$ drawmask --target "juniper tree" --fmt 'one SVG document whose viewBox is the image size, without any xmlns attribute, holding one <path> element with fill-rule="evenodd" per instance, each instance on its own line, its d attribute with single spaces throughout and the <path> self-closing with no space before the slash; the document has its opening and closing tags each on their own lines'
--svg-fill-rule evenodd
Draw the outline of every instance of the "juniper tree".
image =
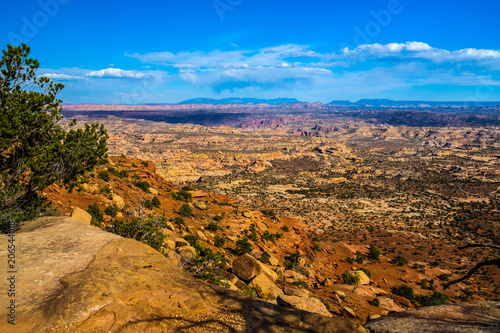
<svg viewBox="0 0 500 333">
<path fill-rule="evenodd" d="M 85 129 L 71 129 L 77 122 L 72 120 L 67 130 L 57 123 L 63 118 L 61 102 L 57 97 L 65 85 L 59 83 L 55 83 L 46 77 L 38 77 L 35 72 L 39 66 L 38 61 L 29 57 L 30 48 L 23 44 L 19 46 L 7 45 L 0 60 L 0 229 L 5 232 L 8 221 L 31 218 L 37 214 L 45 204 L 39 193 L 49 185 L 58 182 L 71 186 L 81 178 L 85 171 L 92 170 L 97 164 L 106 162 L 107 152 L 106 140 L 108 136 L 103 126 L 98 124 L 85 124 Z"/>
</svg>

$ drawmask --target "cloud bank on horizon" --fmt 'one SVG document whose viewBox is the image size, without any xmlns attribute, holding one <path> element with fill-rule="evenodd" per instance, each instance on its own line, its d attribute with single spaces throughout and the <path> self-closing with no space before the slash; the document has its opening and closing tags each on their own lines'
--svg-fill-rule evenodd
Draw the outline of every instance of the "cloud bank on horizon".
<svg viewBox="0 0 500 333">
<path fill-rule="evenodd" d="M 308 46 L 289 44 L 251 50 L 180 52 L 129 53 L 124 56 L 137 60 L 137 70 L 126 70 L 118 68 L 91 69 L 71 68 L 54 70 L 44 69 L 42 75 L 58 81 L 76 81 L 70 85 L 82 88 L 89 86 L 98 87 L 115 80 L 113 86 L 118 89 L 116 96 L 106 102 L 116 103 L 144 103 L 146 98 L 151 102 L 176 102 L 180 100 L 165 100 L 164 92 L 172 90 L 189 92 L 183 97 L 213 97 L 218 98 L 234 96 L 269 98 L 284 97 L 294 97 L 300 100 L 328 102 L 333 99 L 354 99 L 375 96 L 391 97 L 393 91 L 424 91 L 429 88 L 442 93 L 447 90 L 455 93 L 440 99 L 469 100 L 500 100 L 500 54 L 498 50 L 468 48 L 457 50 L 447 50 L 436 48 L 422 42 L 404 42 L 406 43 L 372 44 L 360 45 L 353 49 L 345 48 L 333 53 L 321 53 Z"/>
</svg>

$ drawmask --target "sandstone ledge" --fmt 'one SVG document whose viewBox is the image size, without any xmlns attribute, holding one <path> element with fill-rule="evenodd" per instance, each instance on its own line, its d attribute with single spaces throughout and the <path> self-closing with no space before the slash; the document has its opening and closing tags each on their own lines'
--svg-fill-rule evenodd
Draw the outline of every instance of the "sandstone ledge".
<svg viewBox="0 0 500 333">
<path fill-rule="evenodd" d="M 38 219 L 24 224 L 16 236 L 18 275 L 18 283 L 16 332 L 194 332 L 366 332 L 361 326 L 345 318 L 330 318 L 299 310 L 285 308 L 249 297 L 242 293 L 210 285 L 195 279 L 181 271 L 168 259 L 142 243 L 110 234 L 71 218 L 54 217 Z M 0 235 L 0 256 L 6 258 L 6 235 Z M 9 332 L 13 328 L 3 319 L 0 323 L 0 331 Z M 0 316 L 6 319 L 6 309 L 3 305 L 0 310 Z M 6 291 L 6 282 L 2 281 L 0 287 Z M 7 301 L 2 294 L 2 304 Z"/>
</svg>

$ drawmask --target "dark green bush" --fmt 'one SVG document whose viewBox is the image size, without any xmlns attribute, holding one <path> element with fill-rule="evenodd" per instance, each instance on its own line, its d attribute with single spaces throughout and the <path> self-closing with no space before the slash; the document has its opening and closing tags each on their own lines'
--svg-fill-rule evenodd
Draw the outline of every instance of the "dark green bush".
<svg viewBox="0 0 500 333">
<path fill-rule="evenodd" d="M 400 266 L 406 266 L 404 265 L 408 264 L 408 260 L 405 257 L 401 256 L 394 257 L 391 261 L 392 264 Z"/>
<path fill-rule="evenodd" d="M 191 246 L 195 246 L 195 245 L 198 241 L 200 238 L 199 236 L 195 235 L 184 235 L 183 237 Z"/>
<path fill-rule="evenodd" d="M 354 275 L 347 271 L 346 272 L 342 274 L 342 279 L 343 277 L 344 282 L 350 285 L 355 285 L 359 283 L 359 277 Z"/>
<path fill-rule="evenodd" d="M 152 210 L 153 209 L 153 205 L 151 201 L 148 199 L 147 199 L 143 201 L 143 206 L 148 209 Z"/>
<path fill-rule="evenodd" d="M 179 210 L 179 213 L 181 216 L 188 217 L 192 216 L 193 211 L 191 207 L 187 204 L 182 204 L 182 205 Z"/>
<path fill-rule="evenodd" d="M 268 264 L 271 257 L 268 252 L 263 252 L 260 258 L 260 261 L 263 263 Z"/>
<path fill-rule="evenodd" d="M 184 190 L 181 190 L 177 192 L 172 192 L 172 198 L 175 200 L 177 200 L 182 201 L 180 200 L 188 201 L 192 200 L 192 194 Z"/>
<path fill-rule="evenodd" d="M 218 223 L 214 222 L 210 222 L 207 227 L 207 229 L 215 232 L 215 231 L 219 230 L 219 226 Z"/>
<path fill-rule="evenodd" d="M 394 294 L 397 295 L 404 297 L 413 302 L 415 301 L 415 296 L 414 292 L 412 288 L 404 284 L 401 285 L 395 289 Z"/>
<path fill-rule="evenodd" d="M 160 252 L 164 254 L 164 246 L 163 242 L 165 237 L 157 222 L 153 219 L 134 218 L 128 221 L 114 220 L 110 230 L 112 232 L 126 238 L 130 238 L 135 239 L 148 245 Z"/>
<path fill-rule="evenodd" d="M 380 254 L 380 250 L 372 244 L 370 244 L 370 247 L 368 255 L 368 259 L 372 260 L 373 261 L 379 261 Z"/>
<path fill-rule="evenodd" d="M 290 228 L 286 225 L 284 225 L 281 229 L 285 232 L 289 232 L 290 230 Z"/>
<path fill-rule="evenodd" d="M 236 241 L 236 245 L 235 252 L 237 255 L 242 255 L 247 253 L 251 253 L 253 251 L 253 247 L 249 242 L 248 238 L 246 237 L 242 239 Z"/>
<path fill-rule="evenodd" d="M 161 204 L 158 198 L 156 196 L 154 197 L 153 198 L 151 202 L 154 207 L 158 208 L 162 205 Z"/>
<path fill-rule="evenodd" d="M 104 217 L 103 213 L 98 205 L 94 203 L 88 207 L 87 212 L 92 216 L 92 220 L 91 222 L 93 225 L 100 226 L 100 223 L 104 221 Z"/>
<path fill-rule="evenodd" d="M 271 217 L 275 217 L 276 215 L 274 211 L 272 210 L 261 210 L 261 212 L 264 216 Z"/>
<path fill-rule="evenodd" d="M 117 211 L 118 211 L 116 207 L 112 206 L 107 206 L 104 212 L 108 215 L 112 217 L 115 217 L 117 213 Z"/>
<path fill-rule="evenodd" d="M 378 307 L 380 304 L 380 300 L 378 298 L 374 298 L 370 303 L 371 305 L 376 306 Z"/>
<path fill-rule="evenodd" d="M 226 239 L 224 237 L 216 235 L 214 238 L 214 245 L 217 247 L 221 248 L 225 246 L 226 244 Z"/>
<path fill-rule="evenodd" d="M 173 220 L 175 224 L 184 226 L 185 225 L 185 221 L 183 217 L 175 217 L 174 220 Z"/>
<path fill-rule="evenodd" d="M 144 192 L 149 193 L 150 184 L 146 181 L 137 181 L 133 184 L 137 187 L 143 190 Z"/>
<path fill-rule="evenodd" d="M 98 177 L 102 179 L 107 182 L 111 181 L 110 180 L 110 176 L 109 172 L 105 170 L 102 170 L 98 172 Z"/>
<path fill-rule="evenodd" d="M 365 267 L 360 268 L 361 272 L 362 271 L 370 278 L 372 275 L 371 271 L 367 268 Z"/>
</svg>

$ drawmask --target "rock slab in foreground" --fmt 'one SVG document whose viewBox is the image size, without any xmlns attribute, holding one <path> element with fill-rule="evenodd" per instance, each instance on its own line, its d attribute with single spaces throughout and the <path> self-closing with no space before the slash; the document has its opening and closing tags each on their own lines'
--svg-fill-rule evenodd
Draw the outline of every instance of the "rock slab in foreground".
<svg viewBox="0 0 500 333">
<path fill-rule="evenodd" d="M 16 235 L 17 261 L 19 279 L 17 287 L 24 292 L 17 294 L 17 319 L 15 329 L 5 320 L 0 320 L 0 332 L 124 332 L 274 332 L 329 332 L 333 333 L 366 332 L 361 326 L 345 318 L 331 318 L 296 309 L 286 308 L 249 297 L 242 293 L 210 285 L 193 278 L 177 268 L 170 260 L 146 245 L 131 239 L 126 239 L 105 232 L 72 218 L 53 217 L 27 222 Z M 0 235 L 0 257 L 7 257 L 7 235 Z M 7 279 L 0 279 L 0 290 L 7 290 Z M 7 307 L 1 306 L 0 318 L 7 318 Z M 5 293 L 0 296 L 0 304 L 6 304 Z"/>
<path fill-rule="evenodd" d="M 409 311 L 392 313 L 385 317 L 367 323 L 364 327 L 368 329 L 371 333 L 475 333 L 496 333 L 500 332 L 500 302 L 473 302 L 471 303 L 463 303 L 426 307 L 415 309 Z"/>
</svg>

